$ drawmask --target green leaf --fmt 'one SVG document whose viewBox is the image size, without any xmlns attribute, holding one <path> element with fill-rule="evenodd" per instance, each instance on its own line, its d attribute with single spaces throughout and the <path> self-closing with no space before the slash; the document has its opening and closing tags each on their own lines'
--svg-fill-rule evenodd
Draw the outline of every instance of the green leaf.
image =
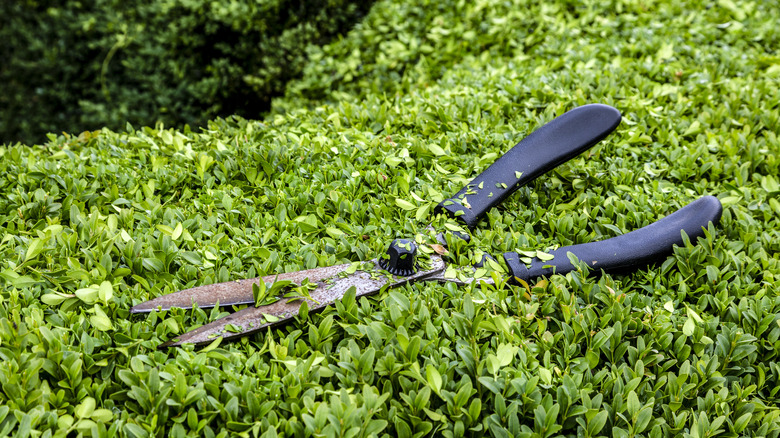
<svg viewBox="0 0 780 438">
<path fill-rule="evenodd" d="M 552 382 L 552 374 L 550 370 L 546 368 L 540 367 L 538 370 L 540 378 L 545 384 L 550 385 Z"/>
<path fill-rule="evenodd" d="M 90 322 L 92 326 L 101 331 L 106 331 L 115 330 L 111 321 L 105 313 L 99 306 L 95 305 L 94 310 L 95 314 L 90 317 Z"/>
<path fill-rule="evenodd" d="M 318 229 L 318 221 L 316 217 L 312 214 L 310 215 L 300 216 L 294 219 L 294 221 L 300 230 L 304 233 L 315 233 Z"/>
<path fill-rule="evenodd" d="M 734 432 L 739 433 L 745 430 L 749 423 L 752 417 L 752 413 L 749 412 L 742 415 L 734 421 Z"/>
<path fill-rule="evenodd" d="M 397 206 L 403 209 L 408 211 L 413 210 L 417 208 L 414 204 L 401 198 L 396 198 L 395 202 Z"/>
<path fill-rule="evenodd" d="M 55 306 L 60 304 L 66 300 L 75 296 L 76 295 L 70 295 L 58 293 L 53 293 L 45 294 L 41 296 L 41 301 L 46 304 L 50 306 Z"/>
<path fill-rule="evenodd" d="M 555 256 L 551 254 L 544 252 L 540 251 L 536 251 L 535 255 L 538 259 L 542 261 L 546 261 L 553 260 Z"/>
<path fill-rule="evenodd" d="M 269 314 L 262 313 L 264 314 L 262 314 L 267 323 L 272 323 L 277 322 L 281 319 L 279 317 Z"/>
<path fill-rule="evenodd" d="M 432 411 L 426 408 L 423 408 L 423 410 L 430 419 L 437 422 L 442 421 L 444 421 L 446 417 L 443 415 L 437 412 Z"/>
<path fill-rule="evenodd" d="M 104 281 L 99 285 L 98 296 L 100 300 L 107 305 L 113 298 L 113 288 L 112 284 L 108 281 Z"/>
<path fill-rule="evenodd" d="M 135 438 L 146 438 L 150 435 L 140 426 L 136 424 L 132 423 L 127 423 L 123 426 L 128 436 Z"/>
<path fill-rule="evenodd" d="M 597 413 L 588 423 L 587 431 L 590 436 L 594 436 L 598 435 L 605 425 L 608 418 L 608 412 L 603 410 Z"/>
<path fill-rule="evenodd" d="M 683 134 L 684 137 L 688 137 L 691 136 L 698 134 L 702 132 L 701 124 L 698 120 L 694 120 L 688 128 L 687 128 Z M 668 47 L 672 47 L 670 44 Z"/>
<path fill-rule="evenodd" d="M 34 279 L 25 275 L 20 275 L 11 269 L 6 269 L 0 272 L 0 277 L 1 277 L 10 283 L 17 288 L 23 288 L 33 286 L 39 282 Z"/>
<path fill-rule="evenodd" d="M 656 58 L 658 61 L 662 61 L 666 60 L 670 58 L 674 55 L 674 47 L 673 43 L 666 43 L 656 52 Z"/>
<path fill-rule="evenodd" d="M 495 394 L 500 395 L 501 389 L 497 382 L 491 377 L 486 376 L 478 377 L 480 384 Z"/>
<path fill-rule="evenodd" d="M 641 433 L 646 429 L 653 417 L 652 403 L 648 403 L 639 411 L 635 425 L 634 430 L 637 433 Z"/>
<path fill-rule="evenodd" d="M 79 289 L 75 291 L 75 295 L 82 301 L 87 304 L 92 304 L 96 303 L 99 297 L 99 291 L 98 287 L 90 286 L 91 287 Z"/>
<path fill-rule="evenodd" d="M 44 247 L 45 243 L 43 239 L 37 238 L 31 241 L 28 247 L 26 252 L 24 262 L 28 261 L 38 256 L 42 251 Z"/>
<path fill-rule="evenodd" d="M 638 397 L 635 391 L 631 390 L 628 394 L 627 399 L 627 406 L 628 412 L 631 417 L 635 417 L 639 411 L 641 407 Z"/>
<path fill-rule="evenodd" d="M 714 266 L 710 265 L 706 267 L 706 270 L 708 281 L 712 283 L 716 282 L 719 276 L 719 270 Z"/>
<path fill-rule="evenodd" d="M 331 237 L 335 239 L 337 239 L 345 234 L 343 231 L 337 228 L 333 227 L 327 227 L 326 229 L 326 233 Z"/>
<path fill-rule="evenodd" d="M 496 352 L 496 355 L 499 361 L 499 365 L 502 367 L 510 365 L 514 360 L 515 355 L 519 351 L 519 347 L 513 345 L 507 344 L 500 344 Z"/>
<path fill-rule="evenodd" d="M 160 224 L 155 227 L 161 232 L 166 235 L 171 236 L 173 235 L 174 231 L 170 226 Z"/>
<path fill-rule="evenodd" d="M 726 9 L 733 15 L 736 20 L 741 21 L 746 18 L 746 14 L 742 7 L 738 5 L 732 0 L 718 0 L 717 4 Z"/>
<path fill-rule="evenodd" d="M 721 199 L 720 200 L 724 208 L 730 207 L 737 204 L 742 201 L 742 197 L 740 196 L 728 196 Z"/>
<path fill-rule="evenodd" d="M 403 162 L 403 159 L 397 157 L 391 156 L 387 156 L 384 161 L 391 167 L 395 168 L 396 167 L 401 163 Z"/>
<path fill-rule="evenodd" d="M 174 241 L 178 240 L 181 236 L 183 231 L 183 227 L 182 223 L 178 223 L 172 233 L 171 236 Z"/>
<path fill-rule="evenodd" d="M 68 429 L 72 426 L 75 421 L 75 419 L 71 416 L 66 414 L 59 416 L 59 417 L 57 421 L 57 426 L 61 429 Z M 0 416 L 0 421 L 2 418 L 2 416 Z"/>
<path fill-rule="evenodd" d="M 686 304 L 686 308 L 688 316 L 692 318 L 695 322 L 699 324 L 703 323 L 703 321 L 701 317 L 692 308 L 687 305 Z"/>
<path fill-rule="evenodd" d="M 89 418 L 93 413 L 96 407 L 96 402 L 94 398 L 90 397 L 86 397 L 74 410 L 74 415 L 78 418 Z"/>
<path fill-rule="evenodd" d="M 275 279 L 268 290 L 268 296 L 276 296 L 280 294 L 283 290 L 294 285 L 294 282 L 290 280 L 281 280 Z"/>
<path fill-rule="evenodd" d="M 761 186 L 767 193 L 772 193 L 780 191 L 780 183 L 775 179 L 773 175 L 765 175 L 761 177 Z"/>
<path fill-rule="evenodd" d="M 442 383 L 442 378 L 439 372 L 433 365 L 429 364 L 426 368 L 426 376 L 428 383 L 431 388 L 436 394 L 440 394 Z"/>
<path fill-rule="evenodd" d="M 684 324 L 682 329 L 683 333 L 687 336 L 692 336 L 694 332 L 696 326 L 694 321 L 693 318 L 687 318 Z"/>
<path fill-rule="evenodd" d="M 164 265 L 159 259 L 155 258 L 143 258 L 142 263 L 143 267 L 148 270 L 156 273 L 164 271 Z"/>
<path fill-rule="evenodd" d="M 180 253 L 180 254 L 183 259 L 189 263 L 195 265 L 201 265 L 202 261 L 201 257 L 198 253 L 191 251 L 184 251 Z"/>
<path fill-rule="evenodd" d="M 263 302 L 267 296 L 268 289 L 266 283 L 262 281 L 252 284 L 252 290 L 254 301 L 256 306 L 262 305 Z"/>
<path fill-rule="evenodd" d="M 439 146 L 435 144 L 430 144 L 429 143 L 428 148 L 435 156 L 441 156 L 446 155 L 446 153 L 444 149 L 443 149 Z"/>
<path fill-rule="evenodd" d="M 165 130 L 160 133 L 161 138 L 165 144 L 170 145 L 173 143 L 173 137 L 170 131 Z"/>
<path fill-rule="evenodd" d="M 226 332 L 235 333 L 240 333 L 243 331 L 241 326 L 236 325 L 232 324 L 227 324 L 224 329 Z"/>
<path fill-rule="evenodd" d="M 416 220 L 421 221 L 423 221 L 428 215 L 430 211 L 431 204 L 430 203 L 426 203 L 417 209 L 415 216 Z"/>
<path fill-rule="evenodd" d="M 107 409 L 101 409 L 103 408 L 94 410 L 91 416 L 91 419 L 99 423 L 107 423 L 113 420 L 114 415 L 112 411 Z"/>
</svg>

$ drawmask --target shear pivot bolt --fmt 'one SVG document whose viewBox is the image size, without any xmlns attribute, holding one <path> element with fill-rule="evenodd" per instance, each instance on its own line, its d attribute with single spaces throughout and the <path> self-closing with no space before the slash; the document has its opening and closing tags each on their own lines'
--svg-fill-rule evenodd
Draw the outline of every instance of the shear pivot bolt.
<svg viewBox="0 0 780 438">
<path fill-rule="evenodd" d="M 395 239 L 390 245 L 386 253 L 388 257 L 383 257 L 379 259 L 379 263 L 380 267 L 388 271 L 392 274 L 398 276 L 410 276 L 417 272 L 416 259 L 417 246 L 414 241 L 407 239 Z"/>
</svg>

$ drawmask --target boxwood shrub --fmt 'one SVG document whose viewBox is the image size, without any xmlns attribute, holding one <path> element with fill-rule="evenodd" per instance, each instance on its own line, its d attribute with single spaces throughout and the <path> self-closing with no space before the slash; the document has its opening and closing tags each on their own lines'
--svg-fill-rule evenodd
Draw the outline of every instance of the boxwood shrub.
<svg viewBox="0 0 780 438">
<path fill-rule="evenodd" d="M 727 437 L 780 435 L 780 110 L 777 95 L 779 10 L 768 2 L 590 1 L 381 1 L 351 33 L 310 53 L 302 78 L 291 83 L 266 118 L 218 117 L 201 130 L 155 126 L 54 135 L 44 145 L 0 147 L 0 436 L 265 436 Z M 457 258 L 465 264 L 477 251 L 540 250 L 609 238 L 645 225 L 706 194 L 717 195 L 725 207 L 722 220 L 697 241 L 680 246 L 661 264 L 624 275 L 586 276 L 584 271 L 540 279 L 531 285 L 459 288 L 452 284 L 418 283 L 360 298 L 348 295 L 335 306 L 237 342 L 216 342 L 204 348 L 157 349 L 161 343 L 233 310 L 175 310 L 140 316 L 127 313 L 132 304 L 186 287 L 373 258 L 395 237 L 413 236 L 435 220 L 430 207 L 457 190 L 528 133 L 571 107 L 593 102 L 609 103 L 623 111 L 622 125 L 599 145 L 517 192 L 479 224 Z"/>
</svg>

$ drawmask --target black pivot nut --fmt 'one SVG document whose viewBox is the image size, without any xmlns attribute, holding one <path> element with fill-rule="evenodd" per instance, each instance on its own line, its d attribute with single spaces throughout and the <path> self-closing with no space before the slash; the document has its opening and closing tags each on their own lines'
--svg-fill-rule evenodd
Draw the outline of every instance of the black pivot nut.
<svg viewBox="0 0 780 438">
<path fill-rule="evenodd" d="M 387 253 L 388 258 L 380 258 L 379 263 L 380 267 L 388 271 L 392 274 L 398 276 L 411 276 L 417 272 L 416 259 L 417 246 L 414 241 L 407 239 L 394 239 L 388 248 Z"/>
</svg>

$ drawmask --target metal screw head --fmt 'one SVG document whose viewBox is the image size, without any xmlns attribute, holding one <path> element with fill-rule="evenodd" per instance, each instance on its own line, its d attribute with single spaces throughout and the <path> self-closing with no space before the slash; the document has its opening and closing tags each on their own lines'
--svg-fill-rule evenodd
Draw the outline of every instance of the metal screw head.
<svg viewBox="0 0 780 438">
<path fill-rule="evenodd" d="M 388 248 L 387 253 L 388 258 L 379 258 L 379 266 L 388 271 L 392 274 L 398 276 L 410 276 L 417 272 L 416 258 L 417 246 L 414 241 L 407 239 L 395 239 Z"/>
</svg>

